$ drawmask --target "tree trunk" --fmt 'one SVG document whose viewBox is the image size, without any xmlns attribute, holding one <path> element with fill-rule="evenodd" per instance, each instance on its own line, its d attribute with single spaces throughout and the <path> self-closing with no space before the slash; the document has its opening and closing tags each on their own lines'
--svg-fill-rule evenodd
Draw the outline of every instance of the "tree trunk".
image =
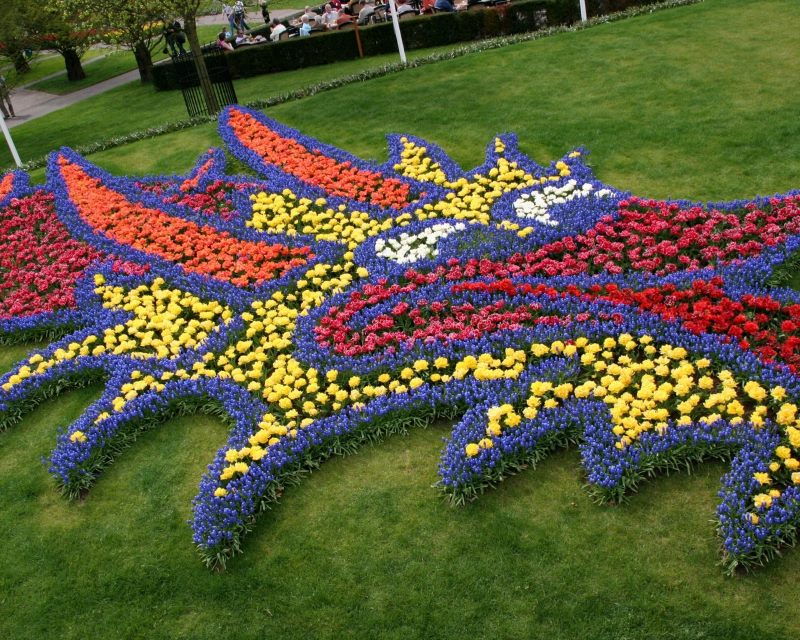
<svg viewBox="0 0 800 640">
<path fill-rule="evenodd" d="M 72 82 L 84 79 L 86 75 L 81 63 L 80 57 L 75 49 L 66 49 L 60 52 L 63 57 L 64 57 L 68 81 Z"/>
<path fill-rule="evenodd" d="M 136 43 L 133 50 L 141 80 L 142 83 L 150 83 L 152 80 L 152 72 L 153 64 L 150 50 L 145 43 L 140 41 Z"/>
<path fill-rule="evenodd" d="M 23 74 L 30 71 L 30 67 L 27 56 L 26 58 L 23 48 L 18 50 L 10 51 L 9 55 L 14 65 L 15 70 L 19 74 Z"/>
<path fill-rule="evenodd" d="M 187 36 L 197 72 L 201 88 L 209 115 L 217 114 L 221 109 L 214 93 L 202 53 L 201 47 L 198 38 L 195 20 L 195 14 L 184 15 L 184 30 Z"/>
</svg>

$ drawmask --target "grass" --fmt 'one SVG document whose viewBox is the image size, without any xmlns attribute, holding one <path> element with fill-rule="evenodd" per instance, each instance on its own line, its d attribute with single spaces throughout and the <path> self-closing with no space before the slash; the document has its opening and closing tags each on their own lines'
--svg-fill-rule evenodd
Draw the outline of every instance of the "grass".
<svg viewBox="0 0 800 640">
<path fill-rule="evenodd" d="M 191 546 L 188 520 L 199 477 L 227 436 L 221 424 L 202 415 L 173 420 L 148 433 L 108 469 L 83 501 L 70 504 L 60 497 L 39 458 L 51 452 L 58 427 L 69 424 L 99 392 L 96 387 L 72 392 L 31 412 L 21 424 L 0 435 L 0 525 L 6 534 L 0 561 L 0 637 L 117 638 L 167 638 L 268 637 L 291 638 L 421 638 L 766 639 L 791 637 L 800 624 L 795 592 L 800 556 L 796 549 L 758 572 L 726 579 L 717 565 L 718 543 L 712 522 L 723 465 L 712 463 L 646 484 L 624 507 L 596 506 L 585 494 L 577 450 L 561 451 L 462 509 L 450 509 L 432 489 L 446 425 L 412 433 L 325 463 L 308 481 L 287 491 L 280 505 L 260 518 L 241 555 L 221 575 L 205 571 Z M 729 198 L 796 188 L 800 165 L 797 92 L 789 90 L 798 73 L 796 24 L 800 8 L 791 1 L 709 0 L 702 4 L 419 69 L 271 109 L 271 116 L 366 157 L 384 159 L 384 132 L 407 131 L 438 142 L 465 166 L 478 164 L 484 144 L 499 130 L 518 131 L 523 150 L 547 161 L 581 143 L 593 150 L 592 161 L 602 179 L 642 194 Z M 93 155 L 92 160 L 121 174 L 186 170 L 200 151 L 217 140 L 211 125 Z M 0 349 L 0 368 L 7 368 L 26 351 L 20 346 Z"/>
<path fill-rule="evenodd" d="M 512 478 L 496 491 L 461 510 L 445 506 L 431 489 L 445 427 L 415 432 L 326 464 L 305 484 L 288 490 L 283 503 L 260 521 L 242 556 L 222 575 L 206 571 L 189 545 L 189 507 L 200 473 L 226 435 L 221 424 L 202 416 L 177 419 L 146 435 L 108 471 L 83 502 L 69 504 L 56 494 L 45 469 L 31 460 L 50 451 L 56 426 L 75 418 L 97 388 L 70 393 L 58 403 L 35 410 L 23 424 L 2 436 L 0 505 L 7 523 L 2 587 L 8 614 L 0 622 L 3 637 L 117 637 L 117 625 L 124 624 L 126 638 L 214 637 L 233 628 L 239 637 L 324 638 L 576 638 L 775 638 L 799 622 L 793 592 L 800 554 L 791 554 L 756 574 L 726 580 L 716 565 L 716 542 L 710 518 L 723 465 L 706 464 L 694 474 L 659 479 L 622 508 L 594 506 L 582 489 L 578 456 L 575 450 L 558 452 L 534 471 Z"/>
<path fill-rule="evenodd" d="M 6 76 L 9 85 L 13 87 L 33 83 L 47 76 L 61 72 L 66 73 L 64 60 L 62 56 L 56 53 L 48 52 L 37 52 L 29 62 L 31 70 L 24 74 L 17 74 L 12 65 L 7 65 L 1 73 Z M 96 47 L 88 50 L 82 58 L 82 62 L 86 63 L 98 57 L 108 53 L 108 49 Z"/>
<path fill-rule="evenodd" d="M 109 53 L 100 60 L 84 66 L 86 78 L 76 81 L 68 81 L 65 74 L 61 74 L 55 77 L 46 78 L 35 83 L 28 87 L 33 90 L 62 95 L 83 89 L 136 68 L 135 60 L 129 50 Z"/>
</svg>

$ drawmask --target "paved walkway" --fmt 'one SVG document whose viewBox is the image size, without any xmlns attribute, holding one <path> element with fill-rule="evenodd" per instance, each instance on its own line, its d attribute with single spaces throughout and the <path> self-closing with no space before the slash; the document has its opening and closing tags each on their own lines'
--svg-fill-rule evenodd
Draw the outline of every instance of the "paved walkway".
<svg viewBox="0 0 800 640">
<path fill-rule="evenodd" d="M 138 70 L 133 70 L 99 83 L 65 95 L 60 95 L 23 88 L 16 89 L 12 94 L 12 102 L 17 117 L 7 120 L 8 127 L 12 128 L 31 120 L 76 103 L 87 98 L 95 96 L 121 85 L 126 84 L 139 78 Z"/>
<path fill-rule="evenodd" d="M 6 121 L 7 127 L 12 128 L 34 119 L 89 98 L 103 93 L 109 90 L 139 79 L 138 69 L 131 71 L 68 94 L 60 95 L 19 87 L 12 92 L 11 100 L 17 117 Z M 219 24 L 223 26 L 227 23 L 221 14 L 198 17 L 197 25 Z M 254 28 L 263 25 L 263 20 L 259 12 L 248 13 L 248 24 Z M 298 10 L 276 10 L 271 12 L 271 16 L 280 19 L 296 14 Z"/>
</svg>

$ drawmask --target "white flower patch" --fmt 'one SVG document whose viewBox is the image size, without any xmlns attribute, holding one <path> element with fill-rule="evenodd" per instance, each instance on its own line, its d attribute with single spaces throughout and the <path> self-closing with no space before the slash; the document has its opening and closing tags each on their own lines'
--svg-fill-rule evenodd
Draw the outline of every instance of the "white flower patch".
<svg viewBox="0 0 800 640">
<path fill-rule="evenodd" d="M 590 183 L 586 183 L 578 188 L 576 180 L 569 180 L 560 187 L 548 185 L 541 190 L 523 194 L 513 204 L 517 217 L 531 219 L 540 224 L 553 227 L 558 226 L 559 222 L 549 215 L 548 210 L 553 206 L 589 196 L 595 187 Z M 596 198 L 606 197 L 614 193 L 608 189 L 602 189 L 594 193 Z"/>
<path fill-rule="evenodd" d="M 388 259 L 400 264 L 407 264 L 414 263 L 420 260 L 435 258 L 438 254 L 437 242 L 442 239 L 457 232 L 463 231 L 467 226 L 463 223 L 440 223 L 431 226 L 416 234 L 401 233 L 397 236 L 386 239 L 378 239 L 375 244 L 376 254 L 380 257 Z"/>
</svg>

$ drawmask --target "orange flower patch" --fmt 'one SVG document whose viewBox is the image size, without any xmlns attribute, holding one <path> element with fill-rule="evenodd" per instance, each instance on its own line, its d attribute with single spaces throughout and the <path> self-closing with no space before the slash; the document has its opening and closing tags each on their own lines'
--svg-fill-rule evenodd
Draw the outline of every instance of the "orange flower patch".
<svg viewBox="0 0 800 640">
<path fill-rule="evenodd" d="M 188 192 L 197 187 L 200 181 L 214 163 L 213 159 L 208 159 L 196 172 L 194 176 L 183 181 L 179 187 L 182 192 Z"/>
<path fill-rule="evenodd" d="M 247 148 L 258 154 L 264 162 L 276 166 L 293 176 L 322 188 L 330 194 L 389 208 L 400 209 L 408 204 L 410 191 L 409 185 L 395 178 L 386 178 L 381 173 L 364 170 L 354 166 L 349 162 L 340 162 L 318 150 L 310 150 L 296 140 L 282 136 L 252 115 L 232 108 L 229 113 L 229 126 L 240 142 Z"/>
<path fill-rule="evenodd" d="M 0 202 L 12 191 L 14 184 L 14 173 L 8 173 L 0 179 Z"/>
<path fill-rule="evenodd" d="M 305 264 L 315 257 L 307 246 L 294 248 L 279 244 L 268 245 L 238 239 L 223 231 L 172 216 L 160 210 L 130 201 L 125 195 L 103 185 L 100 180 L 91 176 L 79 165 L 62 156 L 58 160 L 68 196 L 82 219 L 114 241 L 178 264 L 188 272 L 226 281 L 238 286 L 256 285 L 282 276 L 292 269 Z"/>
</svg>

